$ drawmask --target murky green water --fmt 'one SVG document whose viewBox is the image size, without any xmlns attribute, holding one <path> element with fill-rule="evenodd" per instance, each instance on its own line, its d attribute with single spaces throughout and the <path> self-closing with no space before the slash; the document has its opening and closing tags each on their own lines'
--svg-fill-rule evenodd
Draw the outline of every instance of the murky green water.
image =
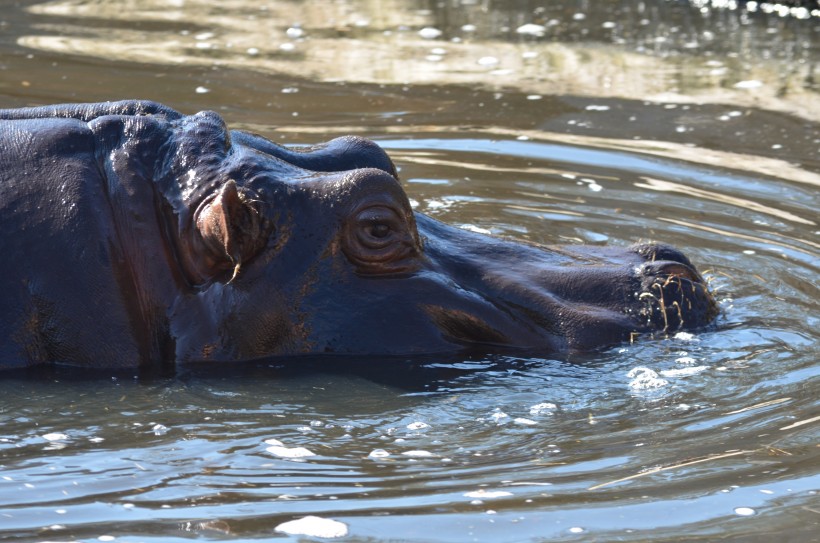
<svg viewBox="0 0 820 543">
<path fill-rule="evenodd" d="M 683 248 L 709 277 L 723 310 L 715 329 L 570 357 L 391 360 L 294 360 L 216 371 L 182 370 L 169 377 L 55 374 L 30 379 L 8 374 L 0 379 L 0 541 L 61 541 L 314 540 L 275 531 L 282 523 L 311 515 L 344 523 L 347 541 L 817 541 L 820 532 L 817 331 L 820 320 L 820 127 L 818 20 L 694 8 L 680 2 L 406 2 L 77 1 L 5 2 L 0 17 L 0 107 L 137 97 L 158 100 L 187 113 L 214 108 L 234 127 L 251 129 L 283 143 L 311 143 L 349 132 L 373 137 L 388 149 L 418 210 L 463 227 L 544 243 L 627 244 L 640 239 L 662 240 Z M 314 456 L 283 458 L 284 448 L 304 447 Z"/>
</svg>

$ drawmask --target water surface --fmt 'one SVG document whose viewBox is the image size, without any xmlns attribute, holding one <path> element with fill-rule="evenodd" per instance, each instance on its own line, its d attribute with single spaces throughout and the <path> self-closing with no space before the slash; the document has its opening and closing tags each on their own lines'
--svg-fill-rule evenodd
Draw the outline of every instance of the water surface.
<svg viewBox="0 0 820 543">
<path fill-rule="evenodd" d="M 555 357 L 474 356 L 461 358 L 280 360 L 218 369 L 181 368 L 172 376 L 84 375 L 62 370 L 31 378 L 9 373 L 0 379 L 0 541 L 63 541 L 314 540 L 275 531 L 283 523 L 311 515 L 344 523 L 348 541 L 816 541 L 820 532 L 818 394 L 820 117 L 816 72 L 820 59 L 816 19 L 698 8 L 679 2 L 617 2 L 511 3 L 329 2 L 128 2 L 17 2 L 0 16 L 0 107 L 138 97 L 158 100 L 187 113 L 214 108 L 234 127 L 244 127 L 286 144 L 311 143 L 351 132 L 374 138 L 389 151 L 417 210 L 465 228 L 546 244 L 575 243 L 622 245 L 653 238 L 679 246 L 706 274 L 722 308 L 716 326 L 696 333 L 652 338 L 594 353 Z M 526 23 L 545 27 L 545 36 L 517 32 Z M 281 457 L 301 446 L 313 456 Z"/>
</svg>

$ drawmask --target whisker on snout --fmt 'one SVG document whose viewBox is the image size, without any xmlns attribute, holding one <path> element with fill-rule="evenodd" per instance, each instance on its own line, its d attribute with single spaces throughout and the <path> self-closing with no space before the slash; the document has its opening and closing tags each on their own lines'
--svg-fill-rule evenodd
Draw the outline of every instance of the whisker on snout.
<svg viewBox="0 0 820 543">
<path fill-rule="evenodd" d="M 646 263 L 641 270 L 644 278 L 641 291 L 636 298 L 644 304 L 641 314 L 646 320 L 647 325 L 667 334 L 681 329 L 701 326 L 711 321 L 717 312 L 717 305 L 707 283 L 700 274 L 688 265 L 677 262 L 661 262 L 656 261 Z"/>
</svg>

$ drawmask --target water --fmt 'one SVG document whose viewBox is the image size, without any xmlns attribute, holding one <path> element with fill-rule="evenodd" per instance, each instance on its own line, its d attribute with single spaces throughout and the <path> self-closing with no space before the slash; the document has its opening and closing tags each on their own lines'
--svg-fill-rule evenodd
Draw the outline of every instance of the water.
<svg viewBox="0 0 820 543">
<path fill-rule="evenodd" d="M 374 137 L 392 154 L 416 208 L 452 224 L 533 242 L 625 245 L 640 239 L 658 239 L 682 247 L 707 275 L 723 310 L 714 328 L 585 354 L 551 358 L 485 357 L 407 360 L 291 360 L 206 370 L 183 368 L 170 377 L 54 371 L 35 378 L 6 374 L 0 382 L 0 541 L 61 541 L 314 540 L 275 531 L 281 524 L 310 515 L 340 522 L 349 541 L 771 541 L 820 541 L 817 362 L 820 147 L 816 22 L 700 8 L 673 2 L 622 3 L 568 2 L 547 9 L 516 2 L 481 10 L 479 4 L 361 3 L 198 2 L 161 4 L 145 0 L 111 7 L 115 2 L 14 3 L 0 15 L 0 107 L 138 97 L 156 99 L 186 112 L 215 108 L 235 127 L 251 129 L 283 143 L 310 143 L 348 132 Z M 515 33 L 529 22 L 551 29 L 545 38 Z M 426 26 L 443 32 L 437 40 L 417 35 Z M 528 65 L 527 51 L 536 53 L 547 64 Z M 293 458 L 300 446 L 315 455 Z"/>
</svg>

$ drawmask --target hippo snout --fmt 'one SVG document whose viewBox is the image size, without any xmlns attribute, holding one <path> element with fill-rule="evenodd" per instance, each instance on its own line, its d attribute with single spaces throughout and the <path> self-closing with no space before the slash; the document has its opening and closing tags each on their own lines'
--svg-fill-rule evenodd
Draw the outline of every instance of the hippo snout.
<svg viewBox="0 0 820 543">
<path fill-rule="evenodd" d="M 636 297 L 643 306 L 639 313 L 646 321 L 647 325 L 667 333 L 686 328 L 702 327 L 712 321 L 718 312 L 717 304 L 705 281 L 686 256 L 678 250 L 667 245 L 643 245 L 636 252 L 649 259 L 635 270 L 641 285 Z"/>
</svg>

